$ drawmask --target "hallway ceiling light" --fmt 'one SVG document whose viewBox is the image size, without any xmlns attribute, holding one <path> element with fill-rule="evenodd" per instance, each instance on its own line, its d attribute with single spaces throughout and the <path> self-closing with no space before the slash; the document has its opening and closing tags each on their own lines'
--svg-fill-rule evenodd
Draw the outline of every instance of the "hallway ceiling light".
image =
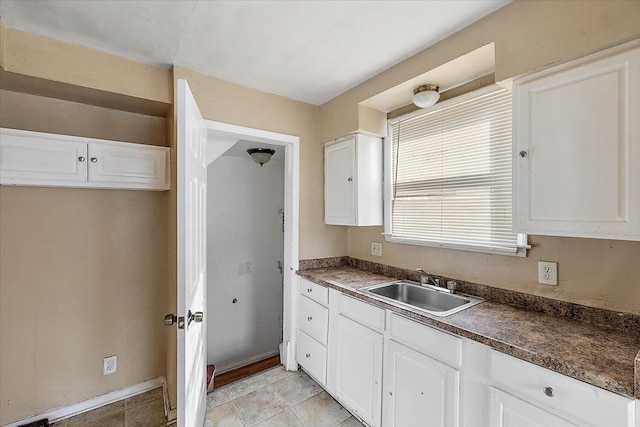
<svg viewBox="0 0 640 427">
<path fill-rule="evenodd" d="M 248 154 L 250 155 L 252 159 L 262 167 L 264 163 L 267 163 L 275 152 L 276 151 L 272 149 L 260 148 L 253 148 L 247 150 Z"/>
<path fill-rule="evenodd" d="M 420 108 L 427 108 L 434 105 L 440 98 L 439 89 L 438 85 L 429 84 L 425 84 L 420 86 L 414 90 L 413 103 Z"/>
</svg>

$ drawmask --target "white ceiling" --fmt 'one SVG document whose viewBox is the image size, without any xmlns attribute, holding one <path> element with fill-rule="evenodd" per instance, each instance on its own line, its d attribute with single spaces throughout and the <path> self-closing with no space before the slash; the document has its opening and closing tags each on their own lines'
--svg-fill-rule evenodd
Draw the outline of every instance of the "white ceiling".
<svg viewBox="0 0 640 427">
<path fill-rule="evenodd" d="M 242 85 L 319 105 L 409 57 L 510 2 L 510 0 L 336 1 L 257 1 L 165 0 L 161 1 L 103 0 L 99 1 L 67 0 L 1 0 L 0 16 L 7 26 L 104 51 L 147 63 L 166 66 L 175 64 Z"/>
</svg>

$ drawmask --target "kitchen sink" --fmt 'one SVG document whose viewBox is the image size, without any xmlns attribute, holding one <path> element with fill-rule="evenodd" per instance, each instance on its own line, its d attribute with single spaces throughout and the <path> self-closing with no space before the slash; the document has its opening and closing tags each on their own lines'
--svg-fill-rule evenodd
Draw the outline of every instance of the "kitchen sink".
<svg viewBox="0 0 640 427">
<path fill-rule="evenodd" d="M 449 293 L 445 290 L 438 290 L 431 287 L 421 286 L 419 283 L 407 280 L 400 280 L 393 282 L 361 288 L 361 291 L 379 296 L 393 301 L 428 313 L 436 316 L 445 317 L 463 310 L 480 303 L 485 300 L 480 298 L 458 293 L 454 294 Z"/>
</svg>

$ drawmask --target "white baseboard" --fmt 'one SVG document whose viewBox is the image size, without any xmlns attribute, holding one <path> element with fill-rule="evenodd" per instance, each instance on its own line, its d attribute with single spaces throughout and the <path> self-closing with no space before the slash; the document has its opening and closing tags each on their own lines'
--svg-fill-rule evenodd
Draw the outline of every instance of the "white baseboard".
<svg viewBox="0 0 640 427">
<path fill-rule="evenodd" d="M 216 375 L 223 373 L 260 361 L 280 354 L 279 348 L 274 351 L 271 351 L 238 361 L 228 365 L 216 367 Z"/>
<path fill-rule="evenodd" d="M 160 377 L 140 383 L 77 403 L 66 407 L 59 408 L 18 421 L 4 425 L 3 427 L 16 427 L 20 425 L 30 423 L 44 418 L 48 418 L 50 423 L 86 412 L 142 393 L 164 385 L 165 381 L 165 377 Z"/>
</svg>

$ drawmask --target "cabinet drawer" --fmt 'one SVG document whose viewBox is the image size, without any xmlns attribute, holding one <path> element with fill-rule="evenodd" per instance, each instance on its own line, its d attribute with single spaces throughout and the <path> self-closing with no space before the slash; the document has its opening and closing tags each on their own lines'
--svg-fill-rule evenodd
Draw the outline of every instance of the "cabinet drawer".
<svg viewBox="0 0 640 427">
<path fill-rule="evenodd" d="M 321 344 L 300 330 L 298 330 L 297 339 L 297 362 L 313 377 L 322 385 L 326 385 L 326 374 L 327 356 L 326 347 Z"/>
<path fill-rule="evenodd" d="M 299 290 L 300 294 L 304 295 L 321 304 L 326 305 L 328 304 L 328 288 L 310 281 L 301 277 L 298 278 Z"/>
<path fill-rule="evenodd" d="M 303 295 L 299 295 L 298 314 L 298 327 L 313 338 L 325 346 L 327 343 L 328 319 L 328 309 L 310 299 Z"/>
<path fill-rule="evenodd" d="M 431 327 L 426 326 L 392 313 L 390 323 L 390 333 L 393 340 L 404 344 L 447 365 L 457 368 L 461 367 L 462 339 Z"/>
<path fill-rule="evenodd" d="M 340 294 L 338 300 L 338 312 L 343 315 L 364 325 L 378 331 L 384 331 L 385 327 L 385 311 L 382 309 L 356 299 Z"/>
<path fill-rule="evenodd" d="M 624 397 L 521 360 L 496 351 L 492 351 L 490 365 L 491 379 L 495 386 L 508 392 L 532 404 L 568 420 L 576 422 L 583 426 L 590 426 L 627 427 L 633 425 L 633 416 L 634 400 Z M 549 386 L 553 391 L 552 397 L 548 396 L 544 391 Z M 547 389 L 550 395 L 551 390 Z"/>
</svg>

